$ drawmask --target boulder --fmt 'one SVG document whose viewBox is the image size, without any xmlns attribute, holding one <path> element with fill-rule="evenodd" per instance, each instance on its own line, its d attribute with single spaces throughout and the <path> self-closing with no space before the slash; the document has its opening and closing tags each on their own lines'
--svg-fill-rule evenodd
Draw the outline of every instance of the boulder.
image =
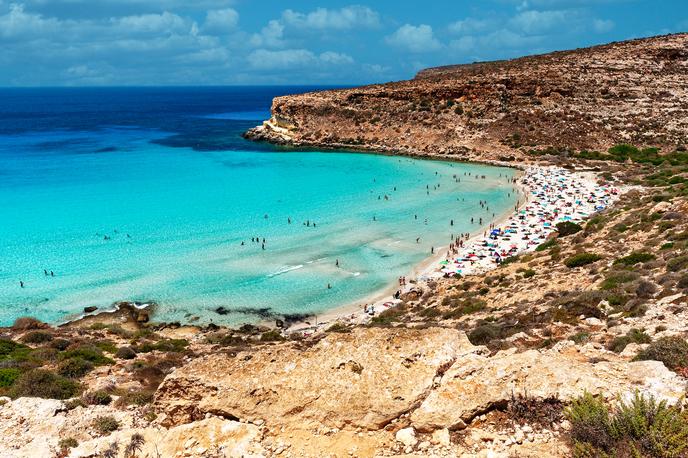
<svg viewBox="0 0 688 458">
<path fill-rule="evenodd" d="M 81 443 L 75 448 L 70 451 L 69 458 L 84 458 L 96 456 L 100 456 L 112 443 L 117 442 L 120 446 L 120 452 L 117 456 L 124 456 L 124 450 L 131 440 L 132 435 L 139 434 L 143 437 L 143 442 L 140 452 L 135 456 L 146 457 L 171 457 L 182 456 L 190 458 L 221 457 L 226 458 L 253 457 L 264 456 L 264 452 L 257 442 L 260 438 L 259 428 L 254 425 L 241 423 L 214 417 L 169 429 L 152 427 L 117 431 L 108 436 L 95 439 Z"/>
<path fill-rule="evenodd" d="M 418 443 L 418 439 L 416 438 L 415 431 L 413 427 L 409 427 L 407 428 L 401 429 L 396 433 L 395 437 L 396 441 L 401 443 L 407 447 L 413 447 Z"/>
<path fill-rule="evenodd" d="M 496 407 L 505 405 L 515 393 L 543 399 L 553 397 L 566 401 L 578 397 L 585 391 L 610 397 L 630 395 L 636 389 L 672 403 L 678 402 L 685 393 L 686 381 L 666 368 L 661 362 L 651 361 L 628 362 L 616 356 L 609 356 L 610 360 L 597 362 L 580 353 L 578 347 L 564 346 L 546 351 L 531 350 L 520 353 L 508 350 L 489 358 L 473 353 L 468 353 L 459 358 L 443 377 L 440 386 L 432 391 L 411 416 L 412 423 L 419 431 L 433 431 L 440 428 L 462 429 L 476 416 Z"/>
<path fill-rule="evenodd" d="M 384 328 L 358 328 L 349 333 L 331 333 L 310 348 L 300 348 L 295 344 L 282 344 L 232 356 L 220 354 L 197 359 L 175 371 L 166 378 L 156 393 L 155 404 L 165 425 L 186 423 L 202 417 L 208 412 L 228 418 L 264 420 L 268 426 L 298 424 L 304 427 L 324 425 L 333 428 L 351 427 L 373 430 L 381 428 L 394 419 L 418 406 L 432 389 L 434 382 L 461 354 L 484 351 L 483 347 L 474 347 L 462 332 L 450 329 L 434 328 L 420 330 Z"/>
</svg>

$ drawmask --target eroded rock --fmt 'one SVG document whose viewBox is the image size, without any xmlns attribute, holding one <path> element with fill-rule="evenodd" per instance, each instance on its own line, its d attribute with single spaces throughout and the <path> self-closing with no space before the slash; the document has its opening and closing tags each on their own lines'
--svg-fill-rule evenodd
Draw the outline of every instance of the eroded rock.
<svg viewBox="0 0 688 458">
<path fill-rule="evenodd" d="M 265 348 L 251 353 L 240 353 L 236 356 L 216 355 L 196 360 L 167 377 L 156 394 L 156 406 L 165 414 L 164 423 L 169 425 L 189 422 L 209 412 L 229 418 L 262 419 L 270 426 L 294 422 L 340 428 L 346 426 L 377 430 L 400 415 L 418 406 L 429 393 L 435 380 L 459 357 L 465 353 L 480 352 L 482 348 L 471 345 L 465 335 L 455 330 L 436 328 L 421 330 L 370 328 L 359 328 L 348 334 L 331 334 L 310 348 L 301 351 L 292 344 Z"/>
</svg>

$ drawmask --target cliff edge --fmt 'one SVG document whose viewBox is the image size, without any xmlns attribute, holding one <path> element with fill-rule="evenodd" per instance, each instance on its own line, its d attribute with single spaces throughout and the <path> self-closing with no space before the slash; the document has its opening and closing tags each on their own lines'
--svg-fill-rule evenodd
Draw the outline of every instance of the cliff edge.
<svg viewBox="0 0 688 458">
<path fill-rule="evenodd" d="M 687 142 L 688 132 L 688 34 L 678 34 L 614 43 L 588 48 L 527 57 L 511 60 L 432 68 L 421 71 L 413 80 L 348 89 L 279 97 L 273 100 L 271 120 L 245 133 L 247 138 L 297 146 L 310 146 L 372 150 L 417 155 L 456 156 L 467 159 L 515 159 L 531 149 L 605 150 L 614 144 L 623 143 L 672 149 Z"/>
</svg>

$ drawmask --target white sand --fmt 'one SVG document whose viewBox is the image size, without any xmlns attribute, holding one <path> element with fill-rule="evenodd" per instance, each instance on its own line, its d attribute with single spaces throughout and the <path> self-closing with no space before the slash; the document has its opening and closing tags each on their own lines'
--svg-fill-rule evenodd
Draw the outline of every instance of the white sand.
<svg viewBox="0 0 688 458">
<path fill-rule="evenodd" d="M 402 294 L 416 289 L 425 290 L 426 282 L 443 277 L 475 275 L 494 269 L 506 258 L 533 250 L 547 239 L 549 235 L 556 231 L 556 224 L 565 221 L 580 222 L 609 206 L 620 194 L 619 189 L 607 186 L 598 186 L 595 174 L 571 172 L 557 167 L 528 167 L 516 182 L 527 197 L 516 212 L 495 224 L 495 229 L 487 232 L 487 237 L 482 233 L 473 236 L 451 252 L 445 247 L 437 251 L 447 251 L 430 259 L 415 269 L 413 275 L 416 279 L 402 288 Z M 389 289 L 370 298 L 367 314 L 360 306 L 347 306 L 318 316 L 317 325 L 313 323 L 300 323 L 290 327 L 289 332 L 301 332 L 308 334 L 327 328 L 336 321 L 347 323 L 367 323 L 374 316 L 402 301 L 393 298 L 393 293 L 399 288 L 391 285 Z"/>
</svg>

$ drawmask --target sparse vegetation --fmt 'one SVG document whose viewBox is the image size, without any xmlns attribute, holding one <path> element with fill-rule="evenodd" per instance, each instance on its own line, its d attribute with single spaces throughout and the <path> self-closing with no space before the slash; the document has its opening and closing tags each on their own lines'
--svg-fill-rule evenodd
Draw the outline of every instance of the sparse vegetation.
<svg viewBox="0 0 688 458">
<path fill-rule="evenodd" d="M 572 256 L 565 260 L 565 265 L 570 268 L 574 268 L 583 266 L 594 263 L 602 258 L 600 255 L 592 253 L 581 253 L 576 255 Z"/>
<path fill-rule="evenodd" d="M 567 418 L 571 423 L 570 437 L 573 443 L 574 457 L 650 457 L 654 458 L 683 457 L 688 449 L 688 417 L 680 408 L 668 405 L 665 401 L 657 402 L 651 397 L 645 397 L 636 392 L 632 400 L 627 403 L 621 402 L 617 409 L 611 410 L 602 400 L 587 393 L 572 402 L 571 406 L 566 411 Z"/>
<path fill-rule="evenodd" d="M 669 369 L 675 370 L 688 367 L 688 342 L 684 339 L 677 336 L 661 337 L 650 344 L 647 349 L 643 350 L 636 356 L 636 360 L 654 360 L 663 362 Z"/>
<path fill-rule="evenodd" d="M 274 342 L 286 340 L 284 338 L 278 330 L 269 330 L 271 331 L 267 331 L 262 334 L 260 340 L 263 342 Z"/>
<path fill-rule="evenodd" d="M 66 360 L 60 363 L 57 370 L 60 375 L 65 377 L 74 378 L 78 378 L 82 377 L 92 370 L 94 366 L 91 362 L 79 357 L 75 357 Z"/>
<path fill-rule="evenodd" d="M 638 329 L 632 329 L 624 336 L 618 337 L 612 340 L 608 345 L 608 349 L 617 353 L 621 352 L 625 349 L 628 344 L 632 343 L 643 344 L 651 342 L 651 337 L 642 330 Z"/>
<path fill-rule="evenodd" d="M 559 237 L 566 237 L 575 234 L 579 232 L 583 229 L 579 224 L 573 222 L 567 221 L 565 222 L 561 222 L 556 225 L 557 232 Z"/>
<path fill-rule="evenodd" d="M 120 423 L 112 416 L 109 415 L 105 416 L 97 416 L 93 423 L 93 426 L 97 432 L 101 435 L 106 435 L 120 428 Z"/>
<path fill-rule="evenodd" d="M 634 252 L 627 256 L 618 259 L 613 263 L 616 265 L 632 266 L 639 263 L 645 263 L 655 259 L 657 257 L 651 253 L 643 252 Z"/>
<path fill-rule="evenodd" d="M 26 334 L 22 339 L 25 343 L 37 344 L 49 342 L 53 339 L 53 335 L 51 333 L 44 331 L 31 331 Z"/>
<path fill-rule="evenodd" d="M 86 404 L 91 405 L 108 405 L 112 400 L 110 394 L 105 391 L 101 390 L 94 391 L 88 392 L 83 395 L 83 399 Z"/>
<path fill-rule="evenodd" d="M 14 398 L 21 397 L 36 397 L 54 399 L 68 399 L 78 394 L 80 390 L 79 384 L 74 381 L 43 369 L 32 369 L 20 375 L 14 383 L 10 392 L 10 396 Z"/>
</svg>

